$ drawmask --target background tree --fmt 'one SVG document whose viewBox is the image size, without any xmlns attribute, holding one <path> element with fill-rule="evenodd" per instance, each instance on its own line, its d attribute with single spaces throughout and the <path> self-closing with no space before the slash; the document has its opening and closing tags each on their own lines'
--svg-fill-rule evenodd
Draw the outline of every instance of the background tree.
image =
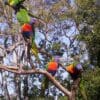
<svg viewBox="0 0 100 100">
<path fill-rule="evenodd" d="M 99 10 L 100 6 L 98 1 L 97 0 L 90 0 L 92 1 L 86 0 L 76 0 L 77 6 L 77 10 L 78 8 L 76 15 L 75 19 L 76 19 L 77 26 L 79 30 L 80 34 L 79 36 L 80 40 L 85 41 L 87 45 L 87 49 L 89 52 L 89 57 L 92 65 L 93 64 L 99 66 L 100 66 L 100 57 L 99 59 L 100 55 L 100 44 L 99 46 L 100 42 L 100 30 L 99 25 L 100 27 L 99 23 L 100 25 L 99 20 L 99 16 L 100 12 Z M 98 2 L 98 5 L 97 3 Z"/>
<path fill-rule="evenodd" d="M 99 69 L 98 68 L 100 65 L 100 57 L 99 59 L 100 55 L 100 32 L 99 25 L 100 27 L 99 22 L 99 15 L 100 11 L 99 10 L 100 6 L 100 2 L 97 1 L 99 0 L 90 0 L 92 1 L 86 0 L 76 0 L 77 8 L 76 16 L 75 17 L 77 28 L 80 34 L 78 35 L 78 39 L 85 42 L 86 43 L 86 47 L 88 51 L 90 60 L 91 65 L 92 64 L 96 66 L 94 67 L 97 67 L 94 71 L 90 71 L 87 67 L 88 66 L 89 68 L 89 65 L 84 64 L 86 72 L 83 75 L 82 81 L 80 87 L 81 85 L 80 89 L 83 98 L 80 98 L 79 96 L 79 100 L 84 98 L 86 100 L 90 100 L 94 98 L 95 99 L 99 99 L 98 95 L 98 91 L 97 86 L 98 88 L 100 87 L 98 83 L 99 81 L 100 83 L 100 79 L 98 79 L 98 75 L 99 73 L 98 74 Z M 90 68 L 93 68 L 93 66 L 90 65 Z M 86 81 L 86 80 L 88 80 L 87 84 Z M 90 90 L 93 89 L 95 90 Z M 94 92 L 89 92 L 92 91 Z M 96 74 L 97 76 L 95 76 Z"/>
</svg>

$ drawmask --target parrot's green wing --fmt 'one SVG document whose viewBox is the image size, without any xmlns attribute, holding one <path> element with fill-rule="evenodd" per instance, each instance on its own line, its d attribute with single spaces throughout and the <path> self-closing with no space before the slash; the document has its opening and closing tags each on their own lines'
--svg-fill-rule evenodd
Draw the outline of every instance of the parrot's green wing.
<svg viewBox="0 0 100 100">
<path fill-rule="evenodd" d="M 18 11 L 17 13 L 16 17 L 17 15 L 17 20 L 18 20 L 20 24 L 29 23 L 30 21 L 30 16 L 29 16 L 27 11 L 24 9 L 20 9 L 19 13 Z"/>
</svg>

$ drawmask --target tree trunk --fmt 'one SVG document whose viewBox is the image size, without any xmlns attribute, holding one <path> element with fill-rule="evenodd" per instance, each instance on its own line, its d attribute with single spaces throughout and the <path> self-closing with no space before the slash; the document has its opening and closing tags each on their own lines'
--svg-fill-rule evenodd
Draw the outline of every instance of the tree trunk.
<svg viewBox="0 0 100 100">
<path fill-rule="evenodd" d="M 21 95 L 21 83 L 18 75 L 15 75 L 15 84 L 17 97 L 16 96 L 17 100 L 22 100 Z"/>
<path fill-rule="evenodd" d="M 28 78 L 29 77 L 25 76 L 24 81 L 24 86 L 23 90 L 24 100 L 29 100 L 28 97 Z"/>
<path fill-rule="evenodd" d="M 7 84 L 5 72 L 4 71 L 4 76 L 2 76 L 3 88 L 4 92 L 4 96 L 5 100 L 10 100 L 9 92 L 7 86 Z"/>
<path fill-rule="evenodd" d="M 74 81 L 71 87 L 71 94 L 72 95 L 68 96 L 68 100 L 75 100 L 77 92 L 79 86 L 80 80 L 80 78 L 78 78 L 78 79 Z"/>
</svg>

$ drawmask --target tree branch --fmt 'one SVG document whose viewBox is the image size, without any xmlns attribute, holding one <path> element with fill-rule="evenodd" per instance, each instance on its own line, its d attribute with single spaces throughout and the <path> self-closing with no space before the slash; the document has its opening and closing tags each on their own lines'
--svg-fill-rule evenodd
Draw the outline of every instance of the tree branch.
<svg viewBox="0 0 100 100">
<path fill-rule="evenodd" d="M 10 51 L 10 52 L 14 50 L 17 46 L 22 45 L 24 43 L 21 41 L 19 42 L 18 42 L 14 44 L 11 46 L 10 46 L 6 49 L 1 45 L 0 44 L 0 48 L 6 51 Z"/>
<path fill-rule="evenodd" d="M 34 69 L 28 70 L 19 70 L 15 68 L 14 70 L 12 66 L 12 69 L 7 66 L 1 65 L 0 66 L 0 70 L 4 70 L 10 72 L 15 73 L 19 75 L 33 74 L 43 74 L 47 77 L 48 77 L 51 82 L 61 91 L 67 96 L 70 97 L 71 96 L 71 92 L 63 87 L 52 75 L 45 70 L 38 70 Z"/>
<path fill-rule="evenodd" d="M 16 43 L 12 46 L 11 46 L 7 49 L 5 50 L 12 51 L 18 46 L 23 44 L 23 41 L 21 41 Z"/>
</svg>

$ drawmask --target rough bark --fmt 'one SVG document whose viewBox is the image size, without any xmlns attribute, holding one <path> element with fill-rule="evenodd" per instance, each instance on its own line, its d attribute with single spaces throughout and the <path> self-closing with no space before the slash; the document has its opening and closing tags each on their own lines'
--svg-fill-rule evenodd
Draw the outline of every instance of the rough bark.
<svg viewBox="0 0 100 100">
<path fill-rule="evenodd" d="M 71 87 L 71 94 L 72 94 L 69 100 L 77 100 L 75 99 L 76 97 L 77 91 L 79 86 L 80 80 L 80 78 L 78 78 L 78 79 L 74 81 Z"/>
<path fill-rule="evenodd" d="M 16 97 L 17 100 L 22 100 L 21 95 L 21 85 L 20 87 L 21 83 L 18 75 L 15 74 L 15 82 L 16 94 L 17 94 Z"/>
<path fill-rule="evenodd" d="M 28 78 L 27 75 L 24 79 L 24 83 L 23 81 L 24 85 L 23 92 L 24 100 L 28 100 Z"/>
</svg>

